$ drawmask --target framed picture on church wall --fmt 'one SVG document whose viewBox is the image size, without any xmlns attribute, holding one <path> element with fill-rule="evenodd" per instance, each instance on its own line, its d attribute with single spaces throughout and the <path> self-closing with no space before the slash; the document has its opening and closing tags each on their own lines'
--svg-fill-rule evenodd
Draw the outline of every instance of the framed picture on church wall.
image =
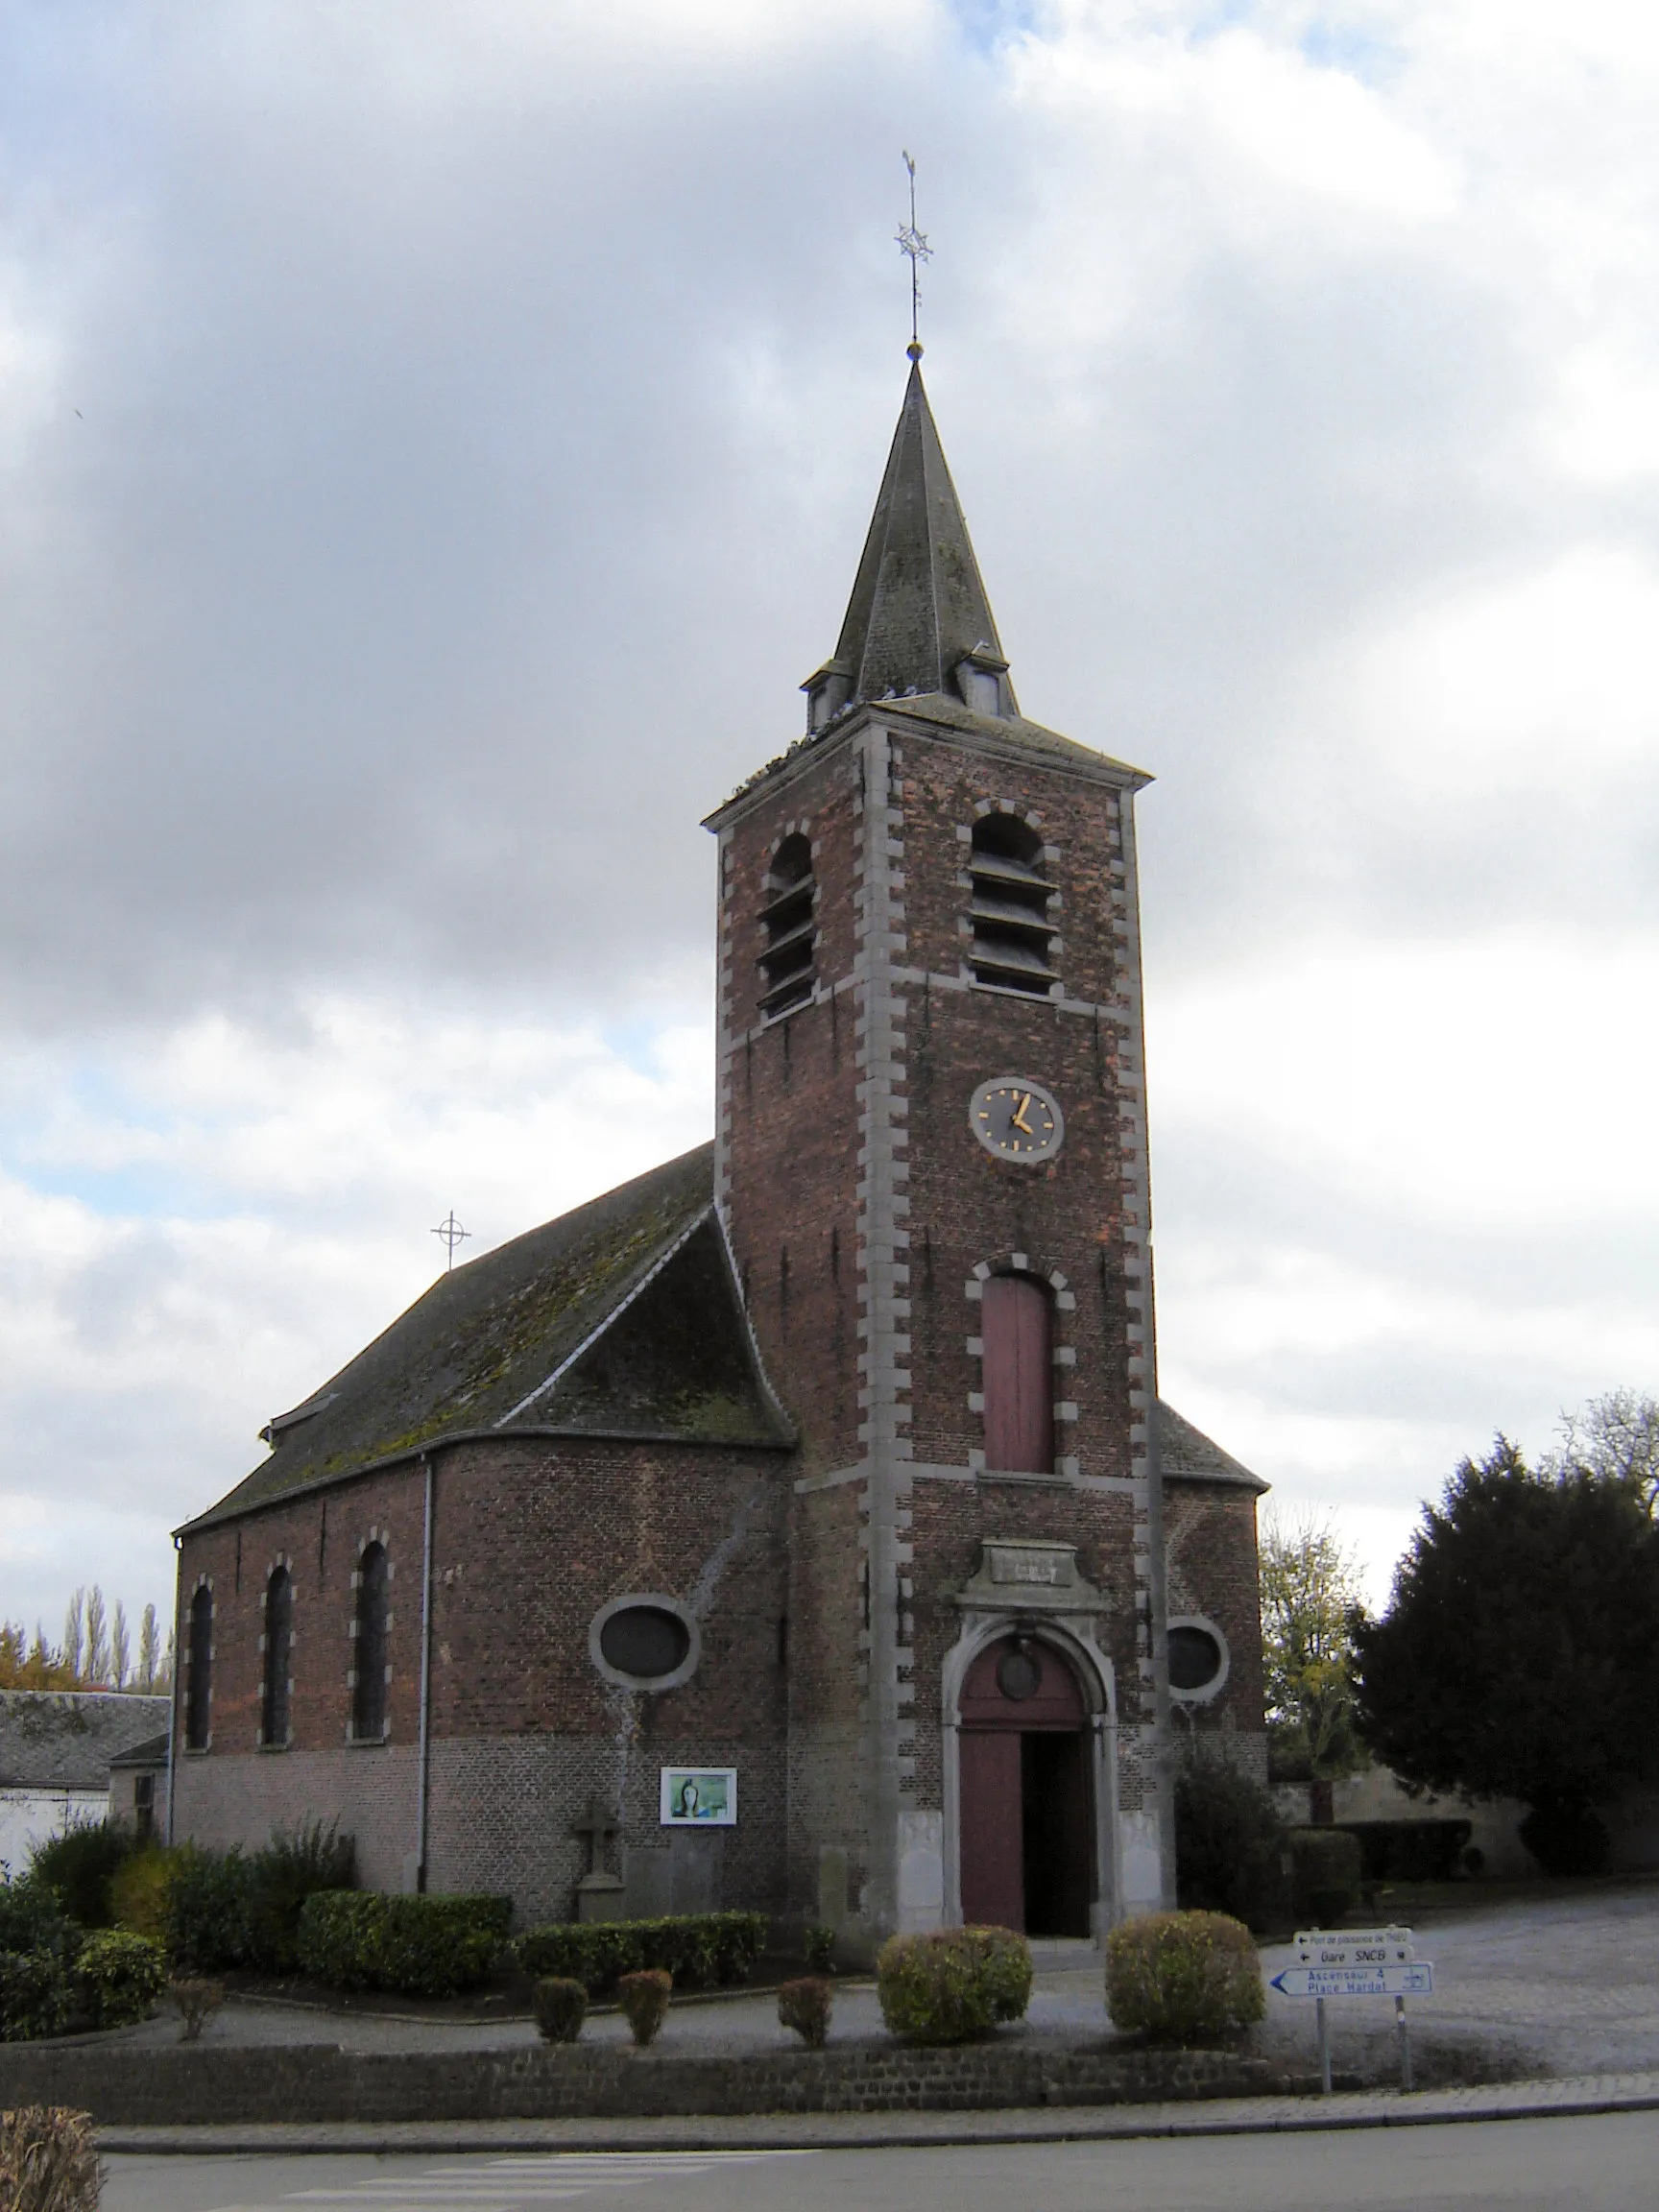
<svg viewBox="0 0 1659 2212">
<path fill-rule="evenodd" d="M 661 1771 L 660 1822 L 663 1825 L 705 1825 L 724 1826 L 736 1825 L 737 1770 L 664 1767 Z"/>
</svg>

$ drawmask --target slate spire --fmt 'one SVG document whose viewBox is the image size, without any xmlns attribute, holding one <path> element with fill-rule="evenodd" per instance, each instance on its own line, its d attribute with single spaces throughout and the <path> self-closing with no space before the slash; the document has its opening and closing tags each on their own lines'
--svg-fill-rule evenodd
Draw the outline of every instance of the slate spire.
<svg viewBox="0 0 1659 2212">
<path fill-rule="evenodd" d="M 920 373 L 920 346 L 911 348 L 911 370 L 897 427 L 834 658 L 804 686 L 812 696 L 812 728 L 820 727 L 845 704 L 910 693 L 944 693 L 980 711 L 1005 716 L 1017 713 L 991 610 Z"/>
</svg>

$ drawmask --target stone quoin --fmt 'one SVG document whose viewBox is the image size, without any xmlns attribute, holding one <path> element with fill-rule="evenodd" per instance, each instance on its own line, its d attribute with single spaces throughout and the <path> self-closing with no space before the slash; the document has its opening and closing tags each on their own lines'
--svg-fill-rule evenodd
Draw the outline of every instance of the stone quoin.
<svg viewBox="0 0 1659 2212">
<path fill-rule="evenodd" d="M 1157 1398 L 1134 802 L 1145 775 L 1022 717 L 915 360 L 836 653 L 807 682 L 807 733 L 708 818 L 719 845 L 717 1123 L 713 1142 L 449 1272 L 334 1379 L 264 1431 L 270 1456 L 217 1505 L 180 1530 L 173 1836 L 257 1845 L 276 1823 L 337 1818 L 371 1887 L 511 1892 L 519 1920 L 742 1907 L 831 1925 L 853 1958 L 892 1933 L 979 1919 L 1098 1942 L 1116 1919 L 1173 1903 L 1172 1760 L 1194 1738 L 1264 1774 L 1255 1514 L 1262 1482 Z M 662 1769 L 731 1776 L 735 1820 L 665 1819 Z"/>
</svg>

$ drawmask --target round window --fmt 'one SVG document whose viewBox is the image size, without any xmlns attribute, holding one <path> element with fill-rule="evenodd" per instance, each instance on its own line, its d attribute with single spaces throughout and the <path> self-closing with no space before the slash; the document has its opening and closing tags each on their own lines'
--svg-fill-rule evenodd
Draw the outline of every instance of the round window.
<svg viewBox="0 0 1659 2212">
<path fill-rule="evenodd" d="M 1187 1692 L 1201 1691 L 1214 1681 L 1221 1669 L 1222 1655 L 1218 1641 L 1209 1630 L 1193 1625 L 1182 1625 L 1169 1628 L 1167 1639 L 1169 1682 L 1173 1690 Z"/>
<path fill-rule="evenodd" d="M 660 1606 L 641 1604 L 623 1607 L 609 1616 L 599 1632 L 599 1649 L 606 1662 L 618 1672 L 643 1680 L 654 1680 L 672 1674 L 683 1665 L 690 1649 L 690 1631 L 677 1615 Z"/>
<path fill-rule="evenodd" d="M 1030 1649 L 1017 1647 L 1002 1655 L 997 1670 L 997 1682 L 1003 1695 L 1013 1701 L 1023 1701 L 1035 1696 L 1042 1685 L 1042 1663 Z"/>
</svg>

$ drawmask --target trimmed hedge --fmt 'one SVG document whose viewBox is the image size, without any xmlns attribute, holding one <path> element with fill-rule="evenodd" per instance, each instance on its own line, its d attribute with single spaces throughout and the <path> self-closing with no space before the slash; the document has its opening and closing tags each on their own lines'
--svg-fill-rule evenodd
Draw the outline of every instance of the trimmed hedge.
<svg viewBox="0 0 1659 2212">
<path fill-rule="evenodd" d="M 733 1911 L 620 1922 L 547 1924 L 521 1934 L 513 1947 L 516 1962 L 532 1977 L 578 1980 L 593 1998 L 611 1994 L 623 1975 L 647 1970 L 667 1970 L 679 1989 L 702 1989 L 741 1984 L 752 1970 L 768 1936 L 770 1921 L 764 1913 Z"/>
<path fill-rule="evenodd" d="M 78 2014 L 89 2029 L 106 2029 L 135 2023 L 149 2017 L 167 1981 L 166 1956 L 160 1944 L 142 1936 L 103 1930 L 86 1937 L 75 1961 L 74 1982 Z"/>
<path fill-rule="evenodd" d="M 623 1975 L 618 1982 L 616 1994 L 636 2045 L 644 2048 L 654 2041 L 667 2013 L 672 1993 L 672 1976 L 662 1969 L 645 1969 Z"/>
<path fill-rule="evenodd" d="M 1342 1831 L 1357 1838 L 1362 1855 L 1362 1881 L 1370 1886 L 1389 1882 L 1444 1882 L 1455 1879 L 1461 1870 L 1460 1861 L 1474 1830 L 1469 1819 L 1451 1817 L 1425 1817 L 1416 1819 L 1341 1822 Z"/>
<path fill-rule="evenodd" d="M 1154 2043 L 1199 2047 L 1262 2019 L 1266 2006 L 1259 1959 L 1247 1928 L 1230 1916 L 1205 1911 L 1180 1911 L 1137 1917 L 1113 1929 L 1107 1943 L 1106 2003 L 1112 2021 L 1120 2032 L 1144 2033 Z"/>
<path fill-rule="evenodd" d="M 1001 1928 L 960 1928 L 889 1938 L 877 1960 L 878 1997 L 888 2032 L 905 2041 L 927 2045 L 950 2044 L 983 2038 L 998 2024 L 1021 2019 L 1028 2005 L 1033 1974 L 1029 1946 L 1021 1936 Z"/>
<path fill-rule="evenodd" d="M 504 1948 L 511 1920 L 511 1898 L 492 1895 L 388 1895 L 373 1892 L 315 1892 L 306 1898 L 299 1917 L 298 1951 L 301 1970 L 327 1985 L 351 1990 L 380 1990 L 432 1997 L 452 1995 L 477 1986 L 489 1978 Z"/>
<path fill-rule="evenodd" d="M 1362 1879 L 1362 1861 L 1359 1839 L 1348 1830 L 1323 1826 L 1294 1828 L 1287 1834 L 1292 1864 L 1290 1903 L 1298 1927 L 1334 1927 L 1359 1902 Z"/>
<path fill-rule="evenodd" d="M 532 2008 L 539 2033 L 547 2042 L 569 2043 L 578 2040 L 587 2011 L 587 1992 L 579 1982 L 566 1978 L 544 1978 L 534 1982 L 532 1989 Z"/>
</svg>

